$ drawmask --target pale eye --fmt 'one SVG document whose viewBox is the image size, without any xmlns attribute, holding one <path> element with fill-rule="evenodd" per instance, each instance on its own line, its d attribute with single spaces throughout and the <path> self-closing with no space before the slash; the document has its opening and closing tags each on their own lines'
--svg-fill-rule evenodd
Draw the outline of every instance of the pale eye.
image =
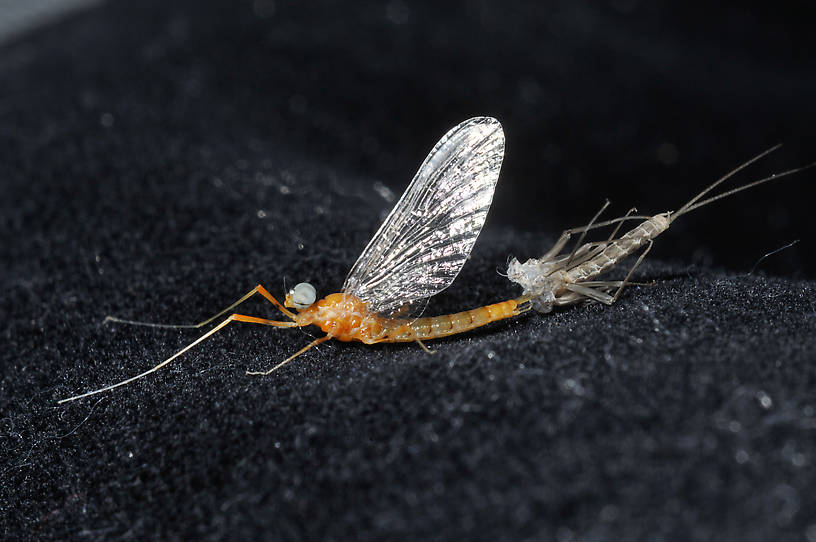
<svg viewBox="0 0 816 542">
<path fill-rule="evenodd" d="M 316 290 L 310 283 L 299 283 L 291 289 L 290 293 L 293 306 L 298 309 L 305 309 L 312 305 L 316 299 Z"/>
</svg>

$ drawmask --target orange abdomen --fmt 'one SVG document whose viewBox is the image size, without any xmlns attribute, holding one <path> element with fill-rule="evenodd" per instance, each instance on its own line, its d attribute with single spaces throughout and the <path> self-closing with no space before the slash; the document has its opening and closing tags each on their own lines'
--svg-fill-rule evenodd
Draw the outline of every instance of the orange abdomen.
<svg viewBox="0 0 816 542">
<path fill-rule="evenodd" d="M 495 321 L 515 316 L 527 309 L 518 308 L 529 300 L 525 297 L 522 297 L 457 313 L 431 317 L 425 317 L 414 320 L 399 320 L 392 322 L 384 330 L 383 336 L 375 342 L 406 342 L 431 339 L 444 337 L 474 329 Z"/>
</svg>

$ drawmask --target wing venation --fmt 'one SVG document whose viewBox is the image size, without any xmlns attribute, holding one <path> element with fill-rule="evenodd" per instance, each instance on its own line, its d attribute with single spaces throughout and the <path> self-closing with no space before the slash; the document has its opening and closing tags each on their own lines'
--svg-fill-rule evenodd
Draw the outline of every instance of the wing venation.
<svg viewBox="0 0 816 542">
<path fill-rule="evenodd" d="M 407 189 L 349 272 L 343 290 L 366 302 L 371 310 L 383 313 L 393 313 L 405 305 L 421 301 L 447 288 L 456 277 L 467 259 L 482 228 L 490 206 L 504 156 L 504 134 L 500 123 L 493 117 L 476 117 L 463 122 L 450 130 L 434 147 L 420 167 Z"/>
</svg>

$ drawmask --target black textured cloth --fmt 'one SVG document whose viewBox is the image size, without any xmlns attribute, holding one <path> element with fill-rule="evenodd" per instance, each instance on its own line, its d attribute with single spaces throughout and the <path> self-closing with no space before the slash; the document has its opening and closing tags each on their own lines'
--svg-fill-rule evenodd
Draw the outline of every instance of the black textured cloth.
<svg viewBox="0 0 816 542">
<path fill-rule="evenodd" d="M 539 257 L 566 227 L 583 225 L 609 196 L 614 203 L 606 216 L 674 210 L 718 176 L 781 140 L 784 148 L 738 176 L 731 186 L 816 160 L 812 136 L 816 94 L 811 17 L 770 6 L 755 8 L 674 7 L 638 1 L 529 3 L 255 2 L 113 2 L 97 5 L 0 46 L 0 321 L 0 538 L 7 540 L 375 540 L 816 540 L 816 241 L 813 227 L 814 173 L 806 172 L 688 214 L 660 238 L 634 279 L 654 285 L 631 287 L 614 306 L 584 305 L 521 317 L 433 343 L 434 356 L 411 344 L 325 343 L 269 377 L 246 376 L 244 371 L 270 368 L 320 332 L 233 324 L 157 373 L 120 389 L 61 406 L 54 401 L 119 381 L 152 367 L 203 332 L 104 324 L 105 315 L 167 323 L 200 322 L 261 282 L 276 296 L 298 281 L 312 281 L 321 296 L 340 289 L 347 272 L 432 145 L 448 128 L 471 116 L 492 115 L 504 123 L 508 148 L 491 215 L 469 261 L 453 286 L 432 300 L 426 315 L 457 311 L 517 296 L 519 290 L 500 275 L 509 256 Z M 262 298 L 240 307 L 245 314 L 280 318 Z"/>
</svg>

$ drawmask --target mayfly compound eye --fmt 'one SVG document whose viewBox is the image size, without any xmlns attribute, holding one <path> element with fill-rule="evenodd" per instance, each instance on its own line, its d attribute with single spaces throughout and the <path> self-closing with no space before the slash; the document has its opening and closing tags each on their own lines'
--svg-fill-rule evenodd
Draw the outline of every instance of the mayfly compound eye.
<svg viewBox="0 0 816 542">
<path fill-rule="evenodd" d="M 314 303 L 316 299 L 316 289 L 311 284 L 303 282 L 298 284 L 290 290 L 290 293 L 293 306 L 297 309 L 306 309 Z"/>
</svg>

